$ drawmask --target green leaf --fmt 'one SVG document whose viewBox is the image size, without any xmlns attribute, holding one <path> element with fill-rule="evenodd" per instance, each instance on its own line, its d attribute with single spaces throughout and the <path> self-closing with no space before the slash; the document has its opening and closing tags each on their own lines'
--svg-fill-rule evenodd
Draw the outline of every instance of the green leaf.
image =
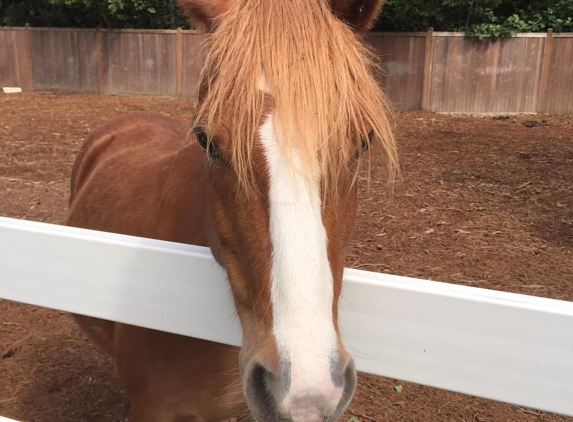
<svg viewBox="0 0 573 422">
<path fill-rule="evenodd" d="M 401 385 L 396 385 L 395 387 L 394 385 L 394 390 L 399 393 L 402 393 L 403 391 L 403 386 Z"/>
</svg>

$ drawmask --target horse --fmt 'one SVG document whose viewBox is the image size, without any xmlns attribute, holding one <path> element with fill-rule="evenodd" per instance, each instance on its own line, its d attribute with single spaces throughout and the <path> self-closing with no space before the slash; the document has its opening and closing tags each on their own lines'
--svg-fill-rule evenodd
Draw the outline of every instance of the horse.
<svg viewBox="0 0 573 422">
<path fill-rule="evenodd" d="M 338 325 L 338 301 L 340 297 L 345 256 L 357 209 L 357 174 L 374 152 L 381 153 L 392 180 L 397 169 L 396 148 L 392 133 L 387 103 L 375 77 L 374 57 L 361 38 L 377 16 L 383 0 L 178 0 L 179 6 L 194 24 L 207 32 L 207 54 L 201 78 L 197 107 L 191 125 L 158 115 L 144 113 L 123 115 L 95 130 L 80 149 L 72 171 L 70 204 L 66 225 L 210 247 L 217 262 L 226 270 L 237 314 L 242 327 L 242 348 L 238 348 L 79 315 L 74 318 L 89 337 L 113 358 L 119 377 L 130 397 L 129 421 L 134 422 L 213 422 L 242 417 L 264 422 L 329 422 L 338 420 L 353 396 L 357 380 L 354 362 L 342 343 Z"/>
</svg>

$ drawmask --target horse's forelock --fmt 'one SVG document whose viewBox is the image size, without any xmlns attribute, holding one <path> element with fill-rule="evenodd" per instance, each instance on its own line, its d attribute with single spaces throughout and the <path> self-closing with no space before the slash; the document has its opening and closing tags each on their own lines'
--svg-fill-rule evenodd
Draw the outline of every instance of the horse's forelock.
<svg viewBox="0 0 573 422">
<path fill-rule="evenodd" d="M 252 152 L 266 108 L 265 93 L 258 88 L 263 74 L 272 95 L 277 126 L 281 131 L 281 143 L 287 158 L 293 147 L 302 152 L 304 172 L 313 177 L 320 171 L 325 187 L 334 186 L 341 173 L 347 171 L 361 139 L 369 140 L 368 134 L 373 131 L 375 135 L 372 139 L 388 157 L 388 166 L 391 173 L 397 168 L 396 151 L 387 115 L 388 111 L 384 96 L 373 75 L 374 66 L 371 53 L 349 26 L 333 15 L 330 2 L 323 0 L 287 0 L 259 1 L 237 0 L 208 38 L 208 54 L 203 74 L 205 93 L 199 104 L 198 119 L 207 131 L 216 131 L 222 119 L 231 119 L 229 138 L 232 163 L 243 186 L 249 186 Z"/>
</svg>

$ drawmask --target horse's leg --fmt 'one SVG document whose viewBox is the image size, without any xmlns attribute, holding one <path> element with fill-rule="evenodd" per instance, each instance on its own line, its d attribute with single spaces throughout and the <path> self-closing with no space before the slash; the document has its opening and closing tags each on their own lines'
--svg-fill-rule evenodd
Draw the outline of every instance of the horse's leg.
<svg viewBox="0 0 573 422">
<path fill-rule="evenodd" d="M 185 416 L 180 415 L 175 417 L 170 410 L 166 411 L 165 410 L 153 405 L 151 401 L 147 400 L 147 396 L 140 399 L 132 399 L 128 421 L 129 422 L 208 422 L 204 419 L 196 416 L 189 415 Z M 217 421 L 220 422 L 237 422 L 236 418 L 223 421 Z"/>
<path fill-rule="evenodd" d="M 96 318 L 73 314 L 73 317 L 76 322 L 92 341 L 94 341 L 102 350 L 111 355 L 113 354 L 114 340 L 115 322 L 100 319 Z"/>
<path fill-rule="evenodd" d="M 132 399 L 129 415 L 128 422 L 208 422 L 204 419 L 196 416 L 186 415 L 188 416 L 174 416 L 171 411 L 166 411 L 161 409 L 157 406 L 155 406 L 145 397 L 138 399 Z M 237 422 L 237 418 L 234 418 L 219 422 Z"/>
<path fill-rule="evenodd" d="M 140 399 L 132 398 L 130 408 L 128 422 L 174 422 L 172 418 L 171 418 L 151 403 L 147 402 L 144 397 Z"/>
<path fill-rule="evenodd" d="M 193 416 L 181 416 L 174 413 L 172 409 L 168 409 L 163 405 L 156 402 L 151 398 L 146 395 L 140 395 L 142 396 L 132 397 L 131 402 L 128 422 L 205 422 L 204 419 Z"/>
</svg>

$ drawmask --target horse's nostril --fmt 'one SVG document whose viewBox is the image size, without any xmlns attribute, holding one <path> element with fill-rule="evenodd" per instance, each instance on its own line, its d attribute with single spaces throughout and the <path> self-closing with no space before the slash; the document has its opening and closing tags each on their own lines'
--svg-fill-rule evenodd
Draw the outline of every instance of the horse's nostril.
<svg viewBox="0 0 573 422">
<path fill-rule="evenodd" d="M 255 364 L 252 368 L 245 384 L 245 395 L 250 405 L 252 412 L 257 420 L 268 421 L 273 421 L 278 420 L 276 399 L 274 397 L 269 388 L 269 382 L 270 372 L 266 370 L 261 364 Z"/>
<path fill-rule="evenodd" d="M 354 362 L 351 358 L 347 364 L 343 372 L 343 377 L 344 381 L 343 390 L 342 396 L 334 412 L 330 417 L 324 420 L 329 422 L 336 420 L 344 411 L 350 402 L 354 394 L 355 389 L 357 381 L 357 376 Z"/>
</svg>

